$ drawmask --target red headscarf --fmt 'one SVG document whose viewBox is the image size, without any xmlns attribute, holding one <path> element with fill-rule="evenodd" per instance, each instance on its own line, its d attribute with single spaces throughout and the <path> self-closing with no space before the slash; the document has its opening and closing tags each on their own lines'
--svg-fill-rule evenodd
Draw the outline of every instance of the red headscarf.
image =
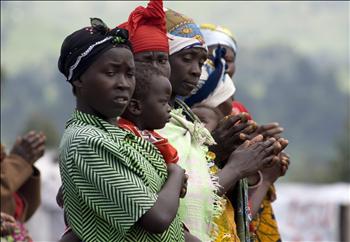
<svg viewBox="0 0 350 242">
<path fill-rule="evenodd" d="M 126 22 L 118 26 L 120 28 L 126 28 L 129 32 L 129 37 L 134 49 L 134 53 L 146 51 L 160 51 L 168 53 L 169 49 L 168 39 L 166 33 L 166 19 L 165 14 L 163 8 L 163 0 L 150 0 L 146 8 L 139 5 L 129 16 L 128 22 Z"/>
</svg>

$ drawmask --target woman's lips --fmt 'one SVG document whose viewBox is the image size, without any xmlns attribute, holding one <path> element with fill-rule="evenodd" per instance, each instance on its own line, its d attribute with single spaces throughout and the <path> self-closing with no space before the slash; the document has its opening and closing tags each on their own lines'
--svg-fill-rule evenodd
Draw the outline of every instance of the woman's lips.
<svg viewBox="0 0 350 242">
<path fill-rule="evenodd" d="M 197 83 L 191 82 L 184 82 L 184 85 L 188 87 L 193 89 L 194 88 L 196 87 Z"/>
<path fill-rule="evenodd" d="M 119 97 L 116 97 L 113 99 L 114 103 L 126 105 L 128 103 L 129 99 L 128 97 L 121 96 L 117 96 Z"/>
</svg>

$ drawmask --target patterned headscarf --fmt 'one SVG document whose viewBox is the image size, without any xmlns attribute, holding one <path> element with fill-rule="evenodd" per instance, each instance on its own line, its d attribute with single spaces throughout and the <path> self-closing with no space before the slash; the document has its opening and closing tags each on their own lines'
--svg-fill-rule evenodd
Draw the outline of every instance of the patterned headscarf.
<svg viewBox="0 0 350 242">
<path fill-rule="evenodd" d="M 76 31 L 65 38 L 61 48 L 60 56 L 58 62 L 58 68 L 62 74 L 64 74 L 67 79 L 67 81 L 72 82 L 78 79 L 101 54 L 118 45 L 125 45 L 132 49 L 131 44 L 128 40 L 128 31 L 120 28 L 109 29 L 103 21 L 97 18 L 91 18 L 91 27 L 86 27 Z"/>
<path fill-rule="evenodd" d="M 163 0 L 151 0 L 146 7 L 138 6 L 129 16 L 128 21 L 118 26 L 118 27 L 123 28 L 129 30 L 130 36 L 130 40 L 133 45 L 134 53 L 137 53 L 147 51 L 160 51 L 168 53 L 169 49 L 168 39 L 166 33 L 166 27 L 165 14 L 163 8 Z"/>
<path fill-rule="evenodd" d="M 213 24 L 202 24 L 201 26 L 200 24 L 200 29 L 203 35 L 205 41 L 207 45 L 208 46 L 222 44 L 220 45 L 225 45 L 231 47 L 235 54 L 237 53 L 237 44 L 235 39 L 234 36 L 230 30 L 222 26 Z"/>
<path fill-rule="evenodd" d="M 204 43 L 204 39 L 198 25 L 190 18 L 182 14 L 170 9 L 165 9 L 166 19 L 166 25 L 168 34 L 169 42 L 169 49 L 170 47 L 169 54 L 171 55 L 180 51 L 184 49 L 196 47 L 207 49 L 206 45 Z"/>
</svg>

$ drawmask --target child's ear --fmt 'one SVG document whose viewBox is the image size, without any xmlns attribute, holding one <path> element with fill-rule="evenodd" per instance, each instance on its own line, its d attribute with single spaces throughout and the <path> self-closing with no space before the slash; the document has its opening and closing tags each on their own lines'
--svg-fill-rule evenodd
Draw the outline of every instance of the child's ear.
<svg viewBox="0 0 350 242">
<path fill-rule="evenodd" d="M 132 114 L 136 116 L 139 116 L 142 112 L 142 105 L 141 101 L 136 99 L 132 98 L 129 103 L 128 107 L 127 108 L 130 114 Z"/>
</svg>

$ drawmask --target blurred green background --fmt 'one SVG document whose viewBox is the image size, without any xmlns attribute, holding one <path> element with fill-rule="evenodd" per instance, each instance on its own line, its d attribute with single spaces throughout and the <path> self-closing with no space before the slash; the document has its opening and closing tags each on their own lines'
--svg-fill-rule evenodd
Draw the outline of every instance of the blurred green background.
<svg viewBox="0 0 350 242">
<path fill-rule="evenodd" d="M 258 123 L 277 121 L 285 128 L 285 136 L 290 142 L 287 151 L 291 156 L 292 163 L 289 171 L 282 181 L 323 182 L 350 181 L 350 139 L 350 110 L 349 47 L 349 3 L 332 1 L 328 2 L 283 2 L 179 1 L 166 1 L 163 5 L 191 17 L 198 23 L 212 23 L 224 25 L 233 31 L 238 43 L 237 70 L 234 79 L 237 89 L 236 98 L 244 103 Z M 89 17 L 101 17 L 111 28 L 125 21 L 132 10 L 139 5 L 145 6 L 147 2 L 135 1 L 109 2 L 19 2 L 1 1 L 1 141 L 9 149 L 17 136 L 32 128 L 42 130 L 48 135 L 48 148 L 57 148 L 66 121 L 72 112 L 75 103 L 70 86 L 58 71 L 57 62 L 62 41 L 69 34 L 76 30 L 89 25 Z"/>
</svg>

